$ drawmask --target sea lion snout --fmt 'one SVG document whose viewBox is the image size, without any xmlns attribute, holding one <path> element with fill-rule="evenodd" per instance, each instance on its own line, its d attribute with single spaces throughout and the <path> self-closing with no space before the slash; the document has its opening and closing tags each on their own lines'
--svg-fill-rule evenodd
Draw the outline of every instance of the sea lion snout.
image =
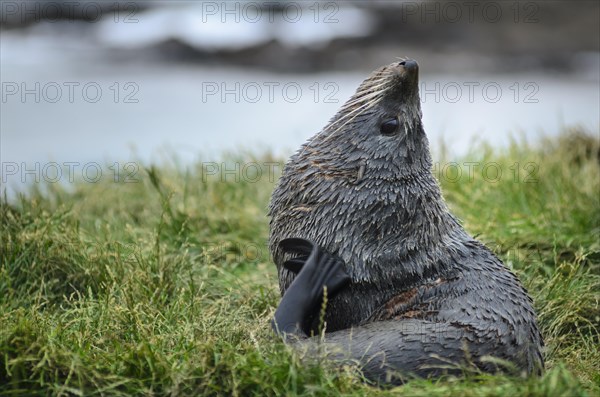
<svg viewBox="0 0 600 397">
<path fill-rule="evenodd" d="M 399 66 L 400 66 L 409 73 L 417 73 L 418 71 L 418 63 L 414 60 L 407 60 L 399 62 Z"/>
<path fill-rule="evenodd" d="M 415 60 L 408 59 L 398 63 L 398 72 L 400 76 L 401 76 L 403 80 L 407 81 L 418 82 L 418 73 L 419 69 L 418 64 Z"/>
</svg>

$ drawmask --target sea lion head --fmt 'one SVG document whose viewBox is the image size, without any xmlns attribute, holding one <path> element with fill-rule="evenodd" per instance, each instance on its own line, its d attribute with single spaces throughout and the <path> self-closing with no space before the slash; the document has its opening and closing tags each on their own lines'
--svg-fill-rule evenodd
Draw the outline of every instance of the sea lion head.
<svg viewBox="0 0 600 397">
<path fill-rule="evenodd" d="M 355 94 L 345 103 L 322 131 L 310 139 L 300 151 L 297 160 L 307 157 L 322 164 L 347 172 L 351 168 L 355 166 L 363 172 L 376 173 L 378 178 L 388 177 L 394 179 L 424 169 L 429 170 L 431 163 L 427 140 L 422 124 L 422 117 L 418 87 L 419 67 L 415 60 L 404 60 L 383 67 L 373 72 L 358 88 Z"/>
</svg>

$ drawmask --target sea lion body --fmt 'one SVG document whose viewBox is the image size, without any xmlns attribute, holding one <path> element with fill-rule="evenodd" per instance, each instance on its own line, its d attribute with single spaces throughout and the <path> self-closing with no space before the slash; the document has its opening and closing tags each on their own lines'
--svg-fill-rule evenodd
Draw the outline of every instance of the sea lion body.
<svg viewBox="0 0 600 397">
<path fill-rule="evenodd" d="M 327 341 L 343 345 L 362 363 L 368 378 L 381 379 L 389 369 L 424 376 L 441 374 L 442 370 L 424 367 L 464 361 L 465 357 L 477 359 L 490 355 L 509 361 L 527 373 L 539 372 L 543 366 L 542 339 L 537 327 L 531 300 L 517 278 L 483 245 L 471 237 L 449 211 L 443 199 L 438 183 L 432 175 L 428 141 L 423 128 L 418 91 L 418 68 L 415 61 L 403 61 L 378 69 L 366 80 L 321 133 L 314 136 L 289 160 L 273 193 L 270 206 L 271 225 L 270 248 L 277 266 L 282 296 L 297 275 L 283 267 L 284 261 L 290 257 L 278 248 L 280 240 L 291 237 L 301 237 L 312 241 L 326 251 L 342 259 L 352 282 L 328 301 L 325 316 Z M 497 366 L 484 362 L 475 362 L 480 369 L 493 371 Z M 318 316 L 314 316 L 312 330 L 318 330 Z M 396 125 L 397 129 L 390 135 L 387 127 Z"/>
</svg>

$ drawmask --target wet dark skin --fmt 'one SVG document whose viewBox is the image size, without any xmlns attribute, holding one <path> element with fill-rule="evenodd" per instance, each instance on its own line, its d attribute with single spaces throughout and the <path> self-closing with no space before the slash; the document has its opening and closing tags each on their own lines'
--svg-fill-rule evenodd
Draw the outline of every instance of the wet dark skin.
<svg viewBox="0 0 600 397">
<path fill-rule="evenodd" d="M 269 214 L 271 218 L 270 249 L 277 266 L 282 299 L 273 319 L 273 328 L 289 342 L 308 348 L 309 352 L 324 352 L 332 362 L 357 362 L 368 379 L 379 384 L 399 384 L 411 377 L 436 377 L 446 374 L 461 375 L 461 366 L 469 365 L 486 372 L 513 370 L 521 375 L 538 374 L 543 370 L 542 341 L 531 299 L 514 274 L 486 247 L 467 233 L 447 207 L 438 184 L 431 172 L 432 161 L 422 119 L 418 86 L 418 64 L 411 59 L 381 67 L 370 75 L 322 131 L 314 136 L 291 157 L 272 195 Z M 324 288 L 328 293 L 324 315 L 320 316 Z M 325 338 L 313 337 L 325 325 Z M 506 366 L 490 360 L 491 356 L 511 364 Z"/>
<path fill-rule="evenodd" d="M 288 261 L 283 265 L 289 270 L 299 274 L 286 292 L 275 313 L 272 325 L 274 330 L 283 336 L 292 335 L 300 337 L 306 337 L 309 331 L 310 321 L 321 306 L 322 301 L 325 291 L 329 296 L 333 296 L 345 285 L 350 282 L 350 278 L 343 269 L 341 260 L 325 252 L 308 240 L 291 238 L 281 241 L 280 246 L 284 251 L 301 255 Z"/>
</svg>

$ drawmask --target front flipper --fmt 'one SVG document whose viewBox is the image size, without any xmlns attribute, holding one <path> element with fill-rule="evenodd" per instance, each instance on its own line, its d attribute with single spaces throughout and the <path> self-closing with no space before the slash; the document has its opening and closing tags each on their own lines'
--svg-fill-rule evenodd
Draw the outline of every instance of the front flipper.
<svg viewBox="0 0 600 397">
<path fill-rule="evenodd" d="M 290 334 L 298 336 L 306 336 L 310 318 L 319 307 L 323 297 L 323 291 L 325 287 L 329 296 L 333 296 L 351 280 L 343 269 L 343 262 L 339 259 L 322 250 L 315 244 L 307 240 L 296 238 L 281 240 L 280 245 L 282 251 L 302 254 L 302 256 L 286 262 L 285 267 L 298 274 L 284 295 L 276 311 L 272 324 L 275 332 L 285 335 Z"/>
</svg>

